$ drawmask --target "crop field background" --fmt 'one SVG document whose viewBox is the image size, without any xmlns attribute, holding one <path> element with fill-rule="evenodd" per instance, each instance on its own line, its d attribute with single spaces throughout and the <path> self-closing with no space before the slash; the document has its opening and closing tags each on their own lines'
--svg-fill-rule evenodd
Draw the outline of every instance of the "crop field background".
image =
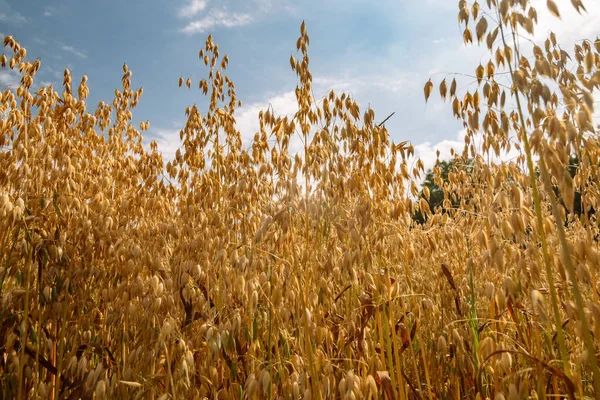
<svg viewBox="0 0 600 400">
<path fill-rule="evenodd" d="M 423 102 L 440 95 L 465 127 L 464 149 L 427 172 L 409 142 L 393 143 L 384 123 L 376 123 L 374 110 L 360 107 L 350 94 L 331 92 L 315 97 L 309 63 L 309 26 L 302 22 L 290 67 L 297 77 L 297 113 L 280 117 L 269 109 L 259 112 L 260 128 L 247 149 L 235 124 L 240 103 L 227 72 L 228 58 L 209 35 L 199 54 L 205 77 L 180 77 L 178 86 L 198 90 L 211 100 L 207 109 L 190 106 L 174 159 L 165 162 L 156 141 L 145 147 L 141 141 L 151 122 L 133 125 L 133 111 L 142 99 L 142 90 L 133 86 L 131 70 L 123 64 L 122 82 L 113 99 L 89 107 L 87 77 L 76 83 L 65 69 L 63 87 L 34 86 L 37 72 L 45 67 L 11 36 L 5 36 L 1 67 L 20 73 L 20 86 L 0 91 L 0 398 L 5 399 L 439 399 L 592 399 L 600 397 L 599 223 L 595 211 L 600 203 L 600 144 L 593 114 L 600 77 L 600 38 L 586 38 L 565 49 L 551 33 L 542 47 L 525 40 L 538 23 L 536 10 L 529 0 L 458 1 L 457 13 L 464 40 L 490 50 L 473 69 L 423 82 Z M 585 2 L 538 2 L 558 19 L 563 8 L 574 7 L 585 15 Z M 297 154 L 290 151 L 290 139 L 300 137 L 304 146 Z M 504 163 L 497 158 L 511 150 L 517 157 Z"/>
</svg>

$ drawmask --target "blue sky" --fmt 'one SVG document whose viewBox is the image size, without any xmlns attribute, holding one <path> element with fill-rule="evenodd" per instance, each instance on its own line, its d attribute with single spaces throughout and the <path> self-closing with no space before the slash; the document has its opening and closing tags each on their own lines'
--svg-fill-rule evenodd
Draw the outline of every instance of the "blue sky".
<svg viewBox="0 0 600 400">
<path fill-rule="evenodd" d="M 316 95 L 326 94 L 330 89 L 352 93 L 364 111 L 369 104 L 374 110 L 378 122 L 394 111 L 396 114 L 385 124 L 395 141 L 411 140 L 428 167 L 434 163 L 436 147 L 446 156 L 450 147 L 460 148 L 461 124 L 452 117 L 450 105 L 442 103 L 434 95 L 426 105 L 423 96 L 423 85 L 434 72 L 434 81 L 439 82 L 446 72 L 471 73 L 480 62 L 487 62 L 488 54 L 484 48 L 464 48 L 457 20 L 457 0 L 381 0 L 376 2 L 352 0 L 244 0 L 127 0 L 84 1 L 80 0 L 0 0 L 0 33 L 14 36 L 28 51 L 28 57 L 41 59 L 42 67 L 38 75 L 38 84 L 60 84 L 64 67 L 71 69 L 75 85 L 86 73 L 91 94 L 87 104 L 92 110 L 100 100 L 112 101 L 114 90 L 119 87 L 124 61 L 133 72 L 133 88 L 144 87 L 144 94 L 134 114 L 134 121 L 150 120 L 151 130 L 144 135 L 157 140 L 168 159 L 179 145 L 179 129 L 184 126 L 186 106 L 197 103 L 203 108 L 207 102 L 198 89 L 186 90 L 177 86 L 179 76 L 203 78 L 207 71 L 198 58 L 198 52 L 210 32 L 222 53 L 229 56 L 228 74 L 236 84 L 237 95 L 244 105 L 237 115 L 238 127 L 244 138 L 251 138 L 258 127 L 257 113 L 271 104 L 277 114 L 292 114 L 295 110 L 294 90 L 297 80 L 289 65 L 289 54 L 294 54 L 300 23 L 305 19 L 311 41 L 309 51 Z M 535 0 L 540 18 L 539 38 L 552 28 L 565 45 L 584 37 L 595 38 L 600 29 L 600 6 L 597 0 L 584 1 L 590 15 L 582 17 L 573 12 L 569 0 L 556 0 L 563 14 L 563 24 L 548 16 L 542 0 Z M 15 75 L 0 71 L 0 88 L 14 84 Z"/>
</svg>

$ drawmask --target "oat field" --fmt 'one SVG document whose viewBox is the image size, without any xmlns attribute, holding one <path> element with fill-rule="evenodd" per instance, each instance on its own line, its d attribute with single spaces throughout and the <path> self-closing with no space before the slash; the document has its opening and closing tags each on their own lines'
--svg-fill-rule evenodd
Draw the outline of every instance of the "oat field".
<svg viewBox="0 0 600 400">
<path fill-rule="evenodd" d="M 150 123 L 133 124 L 133 110 L 143 98 L 126 64 L 115 98 L 91 107 L 86 80 L 76 83 L 65 69 L 63 87 L 41 86 L 34 79 L 42 65 L 10 36 L 5 36 L 1 66 L 20 72 L 21 85 L 0 92 L 0 393 L 2 399 L 506 399 L 600 398 L 599 221 L 595 212 L 600 202 L 600 145 L 593 115 L 600 82 L 600 38 L 589 38 L 564 49 L 552 33 L 541 47 L 521 38 L 533 34 L 538 14 L 530 0 L 458 1 L 458 17 L 465 43 L 480 45 L 486 54 L 472 70 L 424 81 L 423 105 L 430 96 L 442 96 L 466 130 L 464 150 L 456 152 L 453 168 L 444 181 L 439 166 L 433 172 L 444 197 L 441 207 L 430 207 L 430 190 L 419 186 L 425 171 L 410 142 L 395 143 L 372 109 L 362 110 L 351 96 L 331 91 L 318 99 L 313 95 L 307 27 L 303 22 L 290 65 L 297 78 L 297 114 L 283 118 L 266 109 L 258 115 L 261 127 L 250 144 L 243 143 L 234 119 L 240 103 L 227 72 L 228 59 L 209 35 L 198 55 L 207 77 L 199 81 L 173 77 L 182 90 L 199 90 L 211 100 L 206 111 L 190 105 L 175 159 L 164 160 L 155 142 L 145 147 L 141 140 Z M 290 139 L 299 134 L 305 145 L 299 154 L 289 153 Z M 538 2 L 558 18 L 561 11 L 553 0 Z M 512 160 L 490 162 L 510 150 L 520 154 Z M 559 4 L 586 13 L 581 0 Z"/>
</svg>

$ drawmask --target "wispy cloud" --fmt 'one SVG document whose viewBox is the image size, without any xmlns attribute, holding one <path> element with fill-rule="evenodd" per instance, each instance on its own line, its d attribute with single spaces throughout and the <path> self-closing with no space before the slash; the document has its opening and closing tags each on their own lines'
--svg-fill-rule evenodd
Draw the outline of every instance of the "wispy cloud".
<svg viewBox="0 0 600 400">
<path fill-rule="evenodd" d="M 252 22 L 253 18 L 250 14 L 238 13 L 228 13 L 222 10 L 211 10 L 206 16 L 198 20 L 188 23 L 185 27 L 181 29 L 181 32 L 188 34 L 204 33 L 217 27 L 224 27 L 229 28 L 246 25 Z"/>
<path fill-rule="evenodd" d="M 71 53 L 81 58 L 87 58 L 87 54 L 74 48 L 74 47 L 66 45 L 62 45 L 61 48 L 63 51 Z"/>
<path fill-rule="evenodd" d="M 4 12 L 0 13 L 0 21 L 10 23 L 18 24 L 27 22 L 27 19 L 21 14 L 17 12 L 11 13 Z"/>
<path fill-rule="evenodd" d="M 328 94 L 329 90 L 342 91 L 356 95 L 359 93 L 375 87 L 384 91 L 388 91 L 394 93 L 406 92 L 408 90 L 414 89 L 416 78 L 413 73 L 401 71 L 393 71 L 388 74 L 383 75 L 373 74 L 365 74 L 361 75 L 347 74 L 340 78 L 319 76 L 313 79 L 316 93 L 323 95 Z"/>
<path fill-rule="evenodd" d="M 46 73 L 46 74 L 50 75 L 56 79 L 62 79 L 63 77 L 63 71 L 56 69 L 50 66 L 46 66 L 44 69 Z"/>
<path fill-rule="evenodd" d="M 282 13 L 291 14 L 295 14 L 298 12 L 296 5 L 292 4 L 291 0 L 250 0 L 240 4 L 236 2 L 228 0 L 220 0 L 217 2 L 211 2 L 211 0 L 186 0 L 185 4 L 177 9 L 176 13 L 179 18 L 187 19 L 188 21 L 179 31 L 189 35 L 205 33 L 218 27 L 229 28 L 244 26 L 257 21 L 270 14 L 278 14 Z M 229 11 L 233 9 L 237 11 Z"/>
<path fill-rule="evenodd" d="M 43 12 L 43 16 L 46 17 L 51 17 L 53 15 L 53 11 L 54 11 L 52 7 L 45 7 Z"/>
<path fill-rule="evenodd" d="M 178 14 L 181 17 L 190 18 L 196 16 L 200 12 L 206 9 L 208 2 L 207 0 L 191 0 L 184 6 L 179 9 Z"/>
</svg>

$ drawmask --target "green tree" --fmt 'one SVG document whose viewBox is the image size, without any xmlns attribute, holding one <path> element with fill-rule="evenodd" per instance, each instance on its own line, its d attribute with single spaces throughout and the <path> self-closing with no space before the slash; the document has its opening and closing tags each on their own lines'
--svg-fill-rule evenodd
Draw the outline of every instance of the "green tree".
<svg viewBox="0 0 600 400">
<path fill-rule="evenodd" d="M 581 192 L 577 186 L 575 189 L 573 203 L 573 212 L 578 218 L 582 218 L 584 215 L 584 206 Z M 572 154 L 569 159 L 567 169 L 571 178 L 574 178 L 578 171 L 580 165 L 580 161 L 576 154 Z M 566 205 L 561 197 L 559 191 L 558 186 L 554 185 L 553 188 L 555 195 L 560 202 L 565 208 L 568 214 L 572 213 L 571 212 Z M 588 216 L 592 216 L 595 212 L 594 208 L 588 205 Z M 538 167 L 536 167 L 535 174 L 538 179 L 540 178 L 540 172 Z"/>
<path fill-rule="evenodd" d="M 573 211 L 579 219 L 584 216 L 584 206 L 581 192 L 577 187 L 574 194 Z M 568 171 L 571 177 L 574 178 L 578 171 L 580 162 L 579 158 L 575 155 L 571 155 L 569 160 Z M 591 215 L 595 213 L 595 211 L 592 207 L 588 205 L 588 215 Z M 555 187 L 555 192 L 557 196 L 559 192 L 557 187 Z M 564 206 L 564 202 L 560 201 Z"/>
<path fill-rule="evenodd" d="M 443 202 L 445 198 L 443 187 L 436 184 L 435 173 L 433 169 L 429 169 L 426 174 L 425 179 L 422 184 L 419 196 L 427 199 L 430 210 L 435 213 L 436 209 L 439 207 L 443 207 Z M 455 159 L 447 161 L 438 161 L 437 165 L 440 169 L 440 177 L 443 184 L 447 183 L 449 175 L 453 170 L 460 168 L 467 168 L 467 172 L 471 171 L 472 160 L 470 159 L 465 163 L 459 162 Z M 425 218 L 418 209 L 413 215 L 413 220 L 421 223 L 425 223 Z M 451 200 L 452 208 L 458 208 L 460 205 L 460 198 L 456 198 Z M 429 199 L 425 195 L 425 188 L 427 188 L 429 192 Z M 445 208 L 442 212 L 446 212 Z"/>
</svg>

